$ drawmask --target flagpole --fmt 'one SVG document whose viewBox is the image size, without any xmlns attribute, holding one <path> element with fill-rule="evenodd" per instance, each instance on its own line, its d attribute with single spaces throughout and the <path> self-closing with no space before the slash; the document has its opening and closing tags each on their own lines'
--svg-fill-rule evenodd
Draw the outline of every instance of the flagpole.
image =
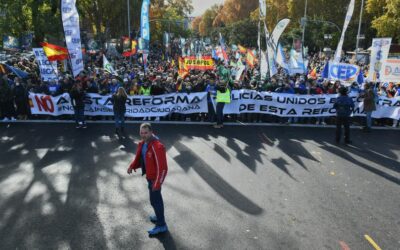
<svg viewBox="0 0 400 250">
<path fill-rule="evenodd" d="M 307 10 L 308 0 L 306 0 L 305 3 L 304 17 L 303 20 L 304 20 L 302 34 L 302 46 L 304 46 L 305 32 L 305 28 L 307 21 L 306 14 L 307 16 Z"/>
<path fill-rule="evenodd" d="M 361 7 L 359 21 L 357 37 L 356 46 L 356 61 L 358 61 L 358 54 L 359 46 L 360 34 L 362 18 L 364 5 L 364 0 L 362 0 L 361 3 Z"/>
</svg>

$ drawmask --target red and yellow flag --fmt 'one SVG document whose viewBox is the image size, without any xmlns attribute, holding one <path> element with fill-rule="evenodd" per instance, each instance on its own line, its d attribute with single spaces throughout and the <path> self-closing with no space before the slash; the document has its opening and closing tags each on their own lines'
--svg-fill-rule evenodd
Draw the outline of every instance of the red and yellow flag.
<svg viewBox="0 0 400 250">
<path fill-rule="evenodd" d="M 184 66 L 186 70 L 202 70 L 200 71 L 213 70 L 214 68 L 214 62 L 211 56 L 205 56 L 199 57 L 192 56 L 188 57 L 184 57 Z"/>
<path fill-rule="evenodd" d="M 244 47 L 240 45 L 238 45 L 239 52 L 243 54 L 245 54 L 247 51 L 248 50 Z"/>
<path fill-rule="evenodd" d="M 256 59 L 252 51 L 250 50 L 248 50 L 247 53 L 246 58 L 246 62 L 250 67 L 254 67 L 254 65 L 256 61 Z"/>
<path fill-rule="evenodd" d="M 66 48 L 62 47 L 56 45 L 43 42 L 41 45 L 49 61 L 58 61 L 68 59 L 68 51 Z"/>
<path fill-rule="evenodd" d="M 189 73 L 186 67 L 185 66 L 185 59 L 180 57 L 178 63 L 179 61 L 179 68 L 178 72 L 179 76 L 183 79 L 188 75 L 189 75 Z"/>
</svg>

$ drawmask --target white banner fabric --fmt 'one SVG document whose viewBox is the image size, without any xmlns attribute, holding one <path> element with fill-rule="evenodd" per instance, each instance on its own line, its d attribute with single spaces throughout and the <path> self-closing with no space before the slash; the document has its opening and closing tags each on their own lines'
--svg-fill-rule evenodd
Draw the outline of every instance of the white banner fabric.
<svg viewBox="0 0 400 250">
<path fill-rule="evenodd" d="M 390 59 L 386 60 L 383 66 L 383 72 L 381 75 L 381 77 L 382 81 L 387 82 L 400 82 L 400 59 Z"/>
<path fill-rule="evenodd" d="M 43 81 L 58 81 L 58 76 L 57 78 L 58 73 L 57 66 L 57 61 L 51 62 L 48 59 L 45 53 L 44 52 L 43 48 L 33 48 L 33 51 L 35 55 L 37 63 L 38 63 L 41 77 L 42 82 Z"/>
<path fill-rule="evenodd" d="M 156 96 L 128 96 L 126 107 L 126 117 L 156 117 L 165 116 L 172 113 L 176 113 L 187 114 L 208 112 L 207 92 L 200 92 L 202 93 L 180 94 L 171 94 Z M 67 114 L 74 114 L 74 110 L 72 104 L 71 99 L 68 93 L 54 97 L 40 94 L 30 93 L 29 96 L 32 114 L 40 114 L 56 116 Z M 105 96 L 94 94 L 87 94 L 85 100 L 85 115 L 92 116 L 100 115 L 105 116 L 110 116 L 114 115 L 113 110 L 112 97 L 111 95 Z"/>
<path fill-rule="evenodd" d="M 351 0 L 349 5 L 348 8 L 342 32 L 341 37 L 334 55 L 334 62 L 339 63 L 341 58 L 342 49 L 344 41 L 345 35 L 347 29 L 353 14 L 354 10 L 355 0 Z"/>
<path fill-rule="evenodd" d="M 77 0 L 62 0 L 61 3 L 62 20 L 65 34 L 65 39 L 67 46 L 71 62 L 73 75 L 74 77 L 78 76 L 80 72 L 84 70 L 81 41 L 80 31 L 79 24 L 79 15 L 75 4 Z"/>
<path fill-rule="evenodd" d="M 335 116 L 337 111 L 332 107 L 339 95 L 298 95 L 277 93 L 259 92 L 252 90 L 233 90 L 231 96 L 231 103 L 224 106 L 224 114 L 256 113 L 260 113 L 280 116 L 283 117 L 318 117 Z M 394 98 L 389 98 L 379 97 L 377 104 L 377 110 L 373 112 L 372 117 L 377 118 L 385 118 L 400 119 L 400 97 Z M 354 116 L 364 116 L 363 109 L 363 98 L 356 96 L 352 96 L 355 106 Z"/>
<path fill-rule="evenodd" d="M 368 81 L 379 82 L 381 81 L 381 76 L 383 72 L 383 67 L 382 67 L 385 61 L 387 60 L 389 53 L 392 38 L 374 38 L 372 42 L 372 47 L 371 51 L 370 64 L 368 76 Z"/>
</svg>

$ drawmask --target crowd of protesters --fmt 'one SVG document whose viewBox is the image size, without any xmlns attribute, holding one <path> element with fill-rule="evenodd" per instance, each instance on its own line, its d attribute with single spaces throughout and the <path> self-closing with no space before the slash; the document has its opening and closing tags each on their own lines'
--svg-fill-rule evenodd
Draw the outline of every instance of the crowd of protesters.
<svg viewBox="0 0 400 250">
<path fill-rule="evenodd" d="M 204 121 L 221 123 L 221 119 L 233 122 L 265 122 L 321 124 L 322 125 L 334 123 L 334 117 L 308 118 L 304 117 L 284 118 L 272 115 L 260 114 L 225 115 L 225 118 L 218 117 L 212 105 L 211 98 L 215 97 L 217 91 L 226 88 L 233 90 L 248 89 L 262 91 L 304 95 L 337 94 L 342 84 L 338 81 L 334 82 L 323 79 L 318 72 L 322 71 L 326 59 L 318 55 L 309 57 L 309 73 L 316 68 L 318 73 L 311 77 L 307 74 L 286 75 L 281 68 L 278 75 L 261 82 L 258 67 L 247 67 L 239 81 L 235 80 L 236 68 L 232 66 L 226 66 L 220 61 L 216 60 L 216 69 L 207 71 L 191 71 L 184 79 L 178 75 L 178 64 L 163 54 L 162 50 L 154 48 L 150 53 L 145 71 L 140 57 L 135 57 L 108 56 L 119 75 L 113 75 L 102 68 L 102 53 L 86 55 L 84 71 L 74 79 L 69 72 L 63 72 L 60 65 L 58 81 L 45 82 L 40 79 L 39 68 L 33 56 L 28 57 L 14 56 L 5 63 L 11 65 L 29 73 L 28 77 L 23 79 L 9 72 L 0 71 L 0 119 L 7 121 L 18 119 L 71 119 L 71 116 L 51 117 L 31 115 L 28 96 L 29 92 L 45 94 L 55 96 L 65 93 L 69 93 L 76 111 L 76 119 L 79 127 L 86 127 L 83 98 L 86 93 L 97 93 L 101 95 L 119 95 L 112 99 L 119 103 L 121 96 L 130 95 L 160 95 L 170 93 L 179 93 L 208 92 L 209 112 L 205 114 L 193 114 L 189 115 L 171 114 L 165 117 L 152 118 L 157 120 Z M 358 93 L 364 95 L 382 96 L 391 98 L 400 96 L 400 83 L 384 83 L 368 84 L 369 91 L 365 91 L 364 87 L 355 82 L 348 87 L 348 93 Z M 375 125 L 390 125 L 396 128 L 400 122 L 389 119 L 376 119 Z M 355 118 L 354 121 L 366 126 L 367 131 L 371 126 L 372 121 L 368 110 L 367 115 L 368 124 L 364 123 L 362 119 Z M 117 110 L 115 114 L 120 125 L 115 127 L 123 130 L 123 120 L 122 113 Z M 86 117 L 90 119 L 112 119 L 109 117 Z M 360 65 L 366 72 L 368 66 Z M 139 119 L 147 120 L 151 118 L 143 117 Z M 231 56 L 232 61 L 238 60 Z"/>
</svg>

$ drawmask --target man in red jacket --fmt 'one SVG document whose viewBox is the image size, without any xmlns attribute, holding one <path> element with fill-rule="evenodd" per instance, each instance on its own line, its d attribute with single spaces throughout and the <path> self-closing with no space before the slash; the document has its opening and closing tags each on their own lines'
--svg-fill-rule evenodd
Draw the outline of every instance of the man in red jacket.
<svg viewBox="0 0 400 250">
<path fill-rule="evenodd" d="M 142 175 L 146 175 L 150 196 L 150 202 L 155 212 L 155 216 L 150 216 L 150 221 L 156 224 L 154 228 L 148 231 L 149 235 L 158 235 L 156 234 L 167 232 L 168 228 L 165 221 L 163 199 L 161 193 L 161 186 L 167 174 L 168 168 L 167 164 L 165 147 L 153 133 L 151 124 L 147 123 L 143 123 L 140 127 L 140 135 L 142 140 L 139 144 L 134 161 L 130 165 L 127 171 L 130 174 L 141 166 L 142 170 Z"/>
</svg>

